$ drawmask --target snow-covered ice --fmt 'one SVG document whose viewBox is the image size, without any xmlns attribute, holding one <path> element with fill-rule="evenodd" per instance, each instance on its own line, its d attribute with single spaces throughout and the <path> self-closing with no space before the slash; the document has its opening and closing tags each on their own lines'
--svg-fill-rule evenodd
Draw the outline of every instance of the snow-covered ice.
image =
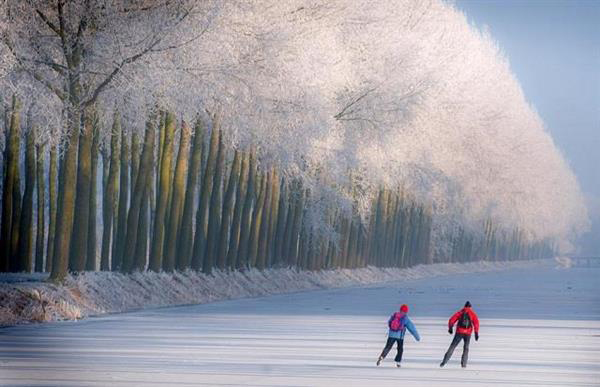
<svg viewBox="0 0 600 387">
<path fill-rule="evenodd" d="M 16 325 L 21 323 L 79 319 L 97 315 L 156 307 L 193 304 L 311 290 L 367 285 L 377 283 L 430 277 L 454 273 L 470 273 L 559 264 L 563 266 L 569 263 L 550 260 L 519 261 L 480 261 L 464 263 L 440 263 L 414 266 L 407 268 L 382 268 L 370 266 L 356 269 L 337 269 L 313 271 L 299 270 L 291 268 L 280 268 L 263 270 L 227 271 L 216 270 L 210 275 L 190 270 L 182 272 L 137 272 L 130 274 L 122 274 L 118 272 L 85 272 L 73 277 L 69 276 L 64 284 L 59 286 L 44 281 L 47 275 L 36 273 L 0 273 L 0 326 Z"/>
<path fill-rule="evenodd" d="M 0 385 L 121 386 L 146 385 L 357 386 L 456 386 L 460 385 L 575 386 L 599 385 L 600 374 L 600 268 L 558 269 L 546 266 L 497 272 L 458 274 L 372 286 L 304 292 L 191 306 L 172 307 L 96 317 L 77 322 L 61 322 L 0 329 Z M 449 364 L 442 370 L 438 365 L 452 337 L 447 332 L 446 321 L 468 298 L 481 318 L 481 336 L 479 342 L 472 342 L 469 367 L 461 370 L 459 360 L 462 349 L 458 348 Z M 401 303 L 409 303 L 411 315 L 423 338 L 418 344 L 410 337 L 406 340 L 403 367 L 397 370 L 393 362 L 394 349 L 379 368 L 374 365 L 385 341 L 387 317 Z"/>
</svg>

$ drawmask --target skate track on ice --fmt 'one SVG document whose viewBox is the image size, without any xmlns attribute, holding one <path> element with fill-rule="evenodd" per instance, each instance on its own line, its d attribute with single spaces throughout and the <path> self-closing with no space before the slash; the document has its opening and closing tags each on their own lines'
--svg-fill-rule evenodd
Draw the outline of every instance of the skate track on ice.
<svg viewBox="0 0 600 387">
<path fill-rule="evenodd" d="M 0 385 L 55 386 L 156 386 L 160 385 L 209 386 L 445 386 L 471 385 L 490 386 L 600 386 L 600 268 L 557 269 L 549 267 L 538 268 L 447 276 L 357 288 L 335 289 L 221 302 L 203 305 L 165 308 L 99 317 L 77 322 L 63 322 L 0 329 Z M 462 370 L 459 363 L 462 347 L 458 347 L 448 365 L 440 370 L 439 363 L 451 340 L 447 330 L 447 318 L 469 298 L 481 320 L 480 342 L 472 340 L 469 368 Z M 385 341 L 387 317 L 400 303 L 409 303 L 411 316 L 422 336 L 420 344 L 406 334 L 403 368 L 397 369 L 394 364 L 395 347 L 380 368 L 374 365 Z"/>
</svg>

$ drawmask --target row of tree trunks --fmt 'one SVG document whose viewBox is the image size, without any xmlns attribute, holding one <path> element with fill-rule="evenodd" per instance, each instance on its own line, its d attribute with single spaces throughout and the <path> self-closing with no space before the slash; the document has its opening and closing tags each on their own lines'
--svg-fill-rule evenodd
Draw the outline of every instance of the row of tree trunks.
<svg viewBox="0 0 600 387">
<path fill-rule="evenodd" d="M 76 110 L 70 109 L 70 123 L 60 159 L 57 145 L 48 147 L 50 155 L 46 170 L 44 144 L 36 144 L 36 128 L 26 129 L 25 149 L 21 149 L 20 103 L 15 97 L 11 107 L 4 158 L 0 247 L 2 271 L 51 271 L 51 278 L 59 282 L 69 271 L 118 270 L 123 272 L 144 271 L 200 270 L 209 275 L 214 270 L 281 267 L 297 267 L 310 270 L 369 266 L 403 267 L 432 262 L 431 244 L 432 212 L 404 192 L 382 187 L 373 199 L 370 216 L 363 218 L 355 207 L 350 212 L 332 208 L 325 216 L 325 229 L 310 226 L 307 217 L 311 194 L 298 179 L 281 177 L 275 166 L 262 167 L 255 147 L 245 151 L 226 146 L 227 139 L 220 126 L 220 114 L 210 115 L 210 126 L 206 128 L 199 118 L 193 129 L 170 112 L 161 112 L 148 118 L 143 138 L 131 130 L 124 130 L 118 112 L 114 117 L 109 135 L 101 146 L 101 130 L 93 107 L 87 107 L 81 118 Z M 450 261 L 485 259 L 531 258 L 552 252 L 548 242 L 531 244 L 519 229 L 510 234 L 498 233 L 490 219 L 484 225 L 484 237 L 459 228 L 453 237 Z M 97 254 L 98 189 L 102 190 L 102 222 L 100 254 Z M 24 150 L 24 191 L 22 195 L 19 161 Z M 102 157 L 102 186 L 97 186 L 100 153 Z M 48 179 L 48 199 L 46 203 L 46 175 Z"/>
</svg>

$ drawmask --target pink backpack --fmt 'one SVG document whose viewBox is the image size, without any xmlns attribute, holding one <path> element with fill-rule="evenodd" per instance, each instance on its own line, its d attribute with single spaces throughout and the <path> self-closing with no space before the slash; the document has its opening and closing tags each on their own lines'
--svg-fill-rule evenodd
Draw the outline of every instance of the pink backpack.
<svg viewBox="0 0 600 387">
<path fill-rule="evenodd" d="M 404 329 L 405 321 L 405 314 L 399 312 L 395 312 L 389 324 L 389 326 L 390 330 L 395 331 L 401 331 Z"/>
</svg>

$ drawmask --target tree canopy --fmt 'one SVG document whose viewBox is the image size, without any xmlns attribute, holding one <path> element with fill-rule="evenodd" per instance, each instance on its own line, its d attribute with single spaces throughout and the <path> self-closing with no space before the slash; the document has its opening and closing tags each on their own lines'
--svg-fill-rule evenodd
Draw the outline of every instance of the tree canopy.
<svg viewBox="0 0 600 387">
<path fill-rule="evenodd" d="M 277 164 L 283 175 L 299 178 L 311 193 L 305 204 L 310 227 L 327 232 L 330 208 L 350 212 L 355 205 L 364 219 L 369 216 L 368 208 L 384 186 L 399 186 L 432 209 L 434 255 L 445 255 L 451 247 L 446 234 L 457 227 L 483 234 L 483 224 L 491 218 L 501 230 L 521 229 L 532 241 L 553 240 L 566 250 L 575 236 L 587 227 L 587 215 L 578 183 L 534 108 L 527 102 L 506 58 L 490 36 L 469 24 L 465 16 L 450 3 L 436 0 L 277 1 L 261 0 L 248 2 L 200 0 L 153 1 L 81 0 L 74 1 L 4 0 L 0 4 L 0 97 L 7 107 L 14 92 L 19 95 L 41 137 L 56 143 L 68 138 L 69 120 L 79 119 L 65 112 L 97 106 L 103 144 L 109 142 L 114 114 L 118 109 L 127 130 L 143 134 L 150 111 L 159 106 L 190 122 L 218 109 L 222 114 L 223 142 L 246 150 L 251 144 L 258 149 L 258 163 L 266 168 Z"/>
</svg>

